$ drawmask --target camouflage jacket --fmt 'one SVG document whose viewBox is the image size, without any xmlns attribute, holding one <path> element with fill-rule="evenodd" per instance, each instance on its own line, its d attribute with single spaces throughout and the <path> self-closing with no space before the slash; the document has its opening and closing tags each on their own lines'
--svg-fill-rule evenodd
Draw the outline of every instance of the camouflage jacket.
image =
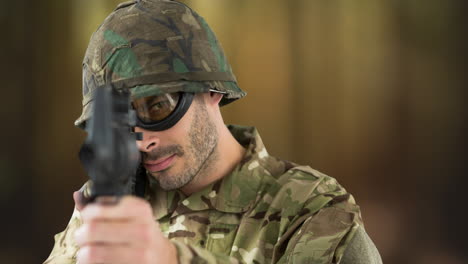
<svg viewBox="0 0 468 264">
<path fill-rule="evenodd" d="M 381 263 L 380 257 L 375 247 L 364 231 L 359 209 L 351 195 L 332 178 L 308 167 L 280 160 L 268 154 L 256 130 L 252 128 L 230 126 L 231 132 L 247 150 L 245 158 L 232 172 L 221 180 L 188 197 L 177 191 L 165 191 L 159 188 L 155 181 L 150 181 L 145 197 L 152 206 L 155 220 L 159 222 L 163 232 L 177 247 L 180 263 Z M 73 233 L 81 222 L 79 214 L 76 210 L 65 231 L 56 235 L 54 248 L 49 258 L 44 264 L 69 264 L 76 263 L 75 256 L 78 249 L 73 240 Z"/>
</svg>

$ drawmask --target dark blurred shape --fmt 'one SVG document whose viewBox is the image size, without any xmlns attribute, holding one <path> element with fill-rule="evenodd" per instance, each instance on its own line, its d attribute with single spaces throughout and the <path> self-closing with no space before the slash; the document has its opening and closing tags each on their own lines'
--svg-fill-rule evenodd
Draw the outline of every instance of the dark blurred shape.
<svg viewBox="0 0 468 264">
<path fill-rule="evenodd" d="M 119 197 L 125 195 L 135 194 L 135 190 L 137 179 L 145 179 L 145 176 L 137 177 L 137 169 L 140 163 L 140 154 L 135 143 L 137 139 L 137 133 L 132 132 L 132 128 L 136 125 L 136 112 L 131 108 L 130 99 L 130 92 L 127 90 L 116 91 L 110 84 L 103 87 L 96 88 L 94 103 L 91 116 L 86 122 L 86 130 L 88 135 L 80 150 L 79 154 L 80 160 L 87 172 L 92 183 L 89 202 L 93 202 L 98 198 L 102 196 L 108 196 Z M 140 197 L 144 197 L 144 193 L 139 195 Z M 145 187 L 142 188 L 144 192 Z"/>
</svg>

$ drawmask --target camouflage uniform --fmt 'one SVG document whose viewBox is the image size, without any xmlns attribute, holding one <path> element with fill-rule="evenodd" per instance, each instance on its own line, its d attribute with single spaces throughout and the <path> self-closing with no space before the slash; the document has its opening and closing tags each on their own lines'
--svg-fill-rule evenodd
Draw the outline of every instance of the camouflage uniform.
<svg viewBox="0 0 468 264">
<path fill-rule="evenodd" d="M 244 158 L 231 174 L 199 191 L 187 197 L 179 191 L 165 191 L 160 189 L 156 181 L 150 179 L 145 198 L 152 205 L 155 221 L 159 222 L 163 232 L 177 247 L 180 263 L 381 263 L 380 257 L 372 242 L 365 233 L 359 209 L 351 195 L 332 178 L 306 166 L 301 166 L 281 160 L 269 155 L 255 129 L 235 126 L 230 126 L 230 131 L 247 150 Z M 69 264 L 76 263 L 75 255 L 78 249 L 73 240 L 73 233 L 81 224 L 80 215 L 76 210 L 65 231 L 56 236 L 54 249 L 45 264 Z"/>
</svg>

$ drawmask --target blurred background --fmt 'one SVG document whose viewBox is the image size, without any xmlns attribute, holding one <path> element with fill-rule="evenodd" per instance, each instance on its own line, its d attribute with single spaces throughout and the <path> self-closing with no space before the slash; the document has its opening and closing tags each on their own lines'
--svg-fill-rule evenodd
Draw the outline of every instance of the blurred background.
<svg viewBox="0 0 468 264">
<path fill-rule="evenodd" d="M 463 105 L 467 97 L 466 50 L 467 1 L 463 0 L 358 0 L 191 0 L 186 2 L 205 17 L 218 36 L 233 67 L 242 88 L 248 92 L 248 97 L 222 109 L 227 123 L 254 125 L 258 128 L 270 153 L 282 158 L 309 165 L 337 179 L 353 194 L 360 205 L 367 230 L 379 249 L 385 263 L 468 263 L 466 210 L 468 109 Z M 0 194 L 1 218 L 0 263 L 43 263 L 53 246 L 53 235 L 64 230 L 73 209 L 72 192 L 80 187 L 87 178 L 77 158 L 77 152 L 86 134 L 72 125 L 81 112 L 81 62 L 91 34 L 120 1 L 114 0 L 17 0 L 13 1 L 1 0 L 0 17 L 3 30 L 1 48 L 2 99 L 0 105 L 2 147 L 0 153 Z"/>
</svg>

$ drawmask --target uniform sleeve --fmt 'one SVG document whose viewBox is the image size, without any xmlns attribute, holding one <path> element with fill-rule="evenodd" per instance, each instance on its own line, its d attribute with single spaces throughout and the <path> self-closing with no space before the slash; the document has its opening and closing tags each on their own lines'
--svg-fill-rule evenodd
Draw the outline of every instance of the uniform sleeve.
<svg viewBox="0 0 468 264">
<path fill-rule="evenodd" d="M 76 255 L 78 248 L 74 241 L 74 234 L 77 229 L 82 223 L 81 219 L 80 214 L 76 208 L 75 208 L 72 216 L 65 230 L 62 232 L 54 236 L 55 242 L 54 246 L 51 253 L 47 259 L 43 264 L 76 264 Z"/>
<path fill-rule="evenodd" d="M 341 262 L 339 264 L 353 264 L 357 263 L 368 264 L 382 264 L 381 258 L 377 249 L 372 241 L 365 231 L 361 226 L 356 232 L 345 251 Z"/>
<path fill-rule="evenodd" d="M 382 262 L 379 254 L 375 246 L 364 230 L 360 220 L 356 220 L 357 215 L 343 209 L 334 207 L 325 207 L 316 214 L 306 219 L 300 227 L 296 230 L 287 244 L 285 251 L 277 263 L 328 263 L 353 264 L 357 263 L 362 264 L 381 264 Z"/>
</svg>

